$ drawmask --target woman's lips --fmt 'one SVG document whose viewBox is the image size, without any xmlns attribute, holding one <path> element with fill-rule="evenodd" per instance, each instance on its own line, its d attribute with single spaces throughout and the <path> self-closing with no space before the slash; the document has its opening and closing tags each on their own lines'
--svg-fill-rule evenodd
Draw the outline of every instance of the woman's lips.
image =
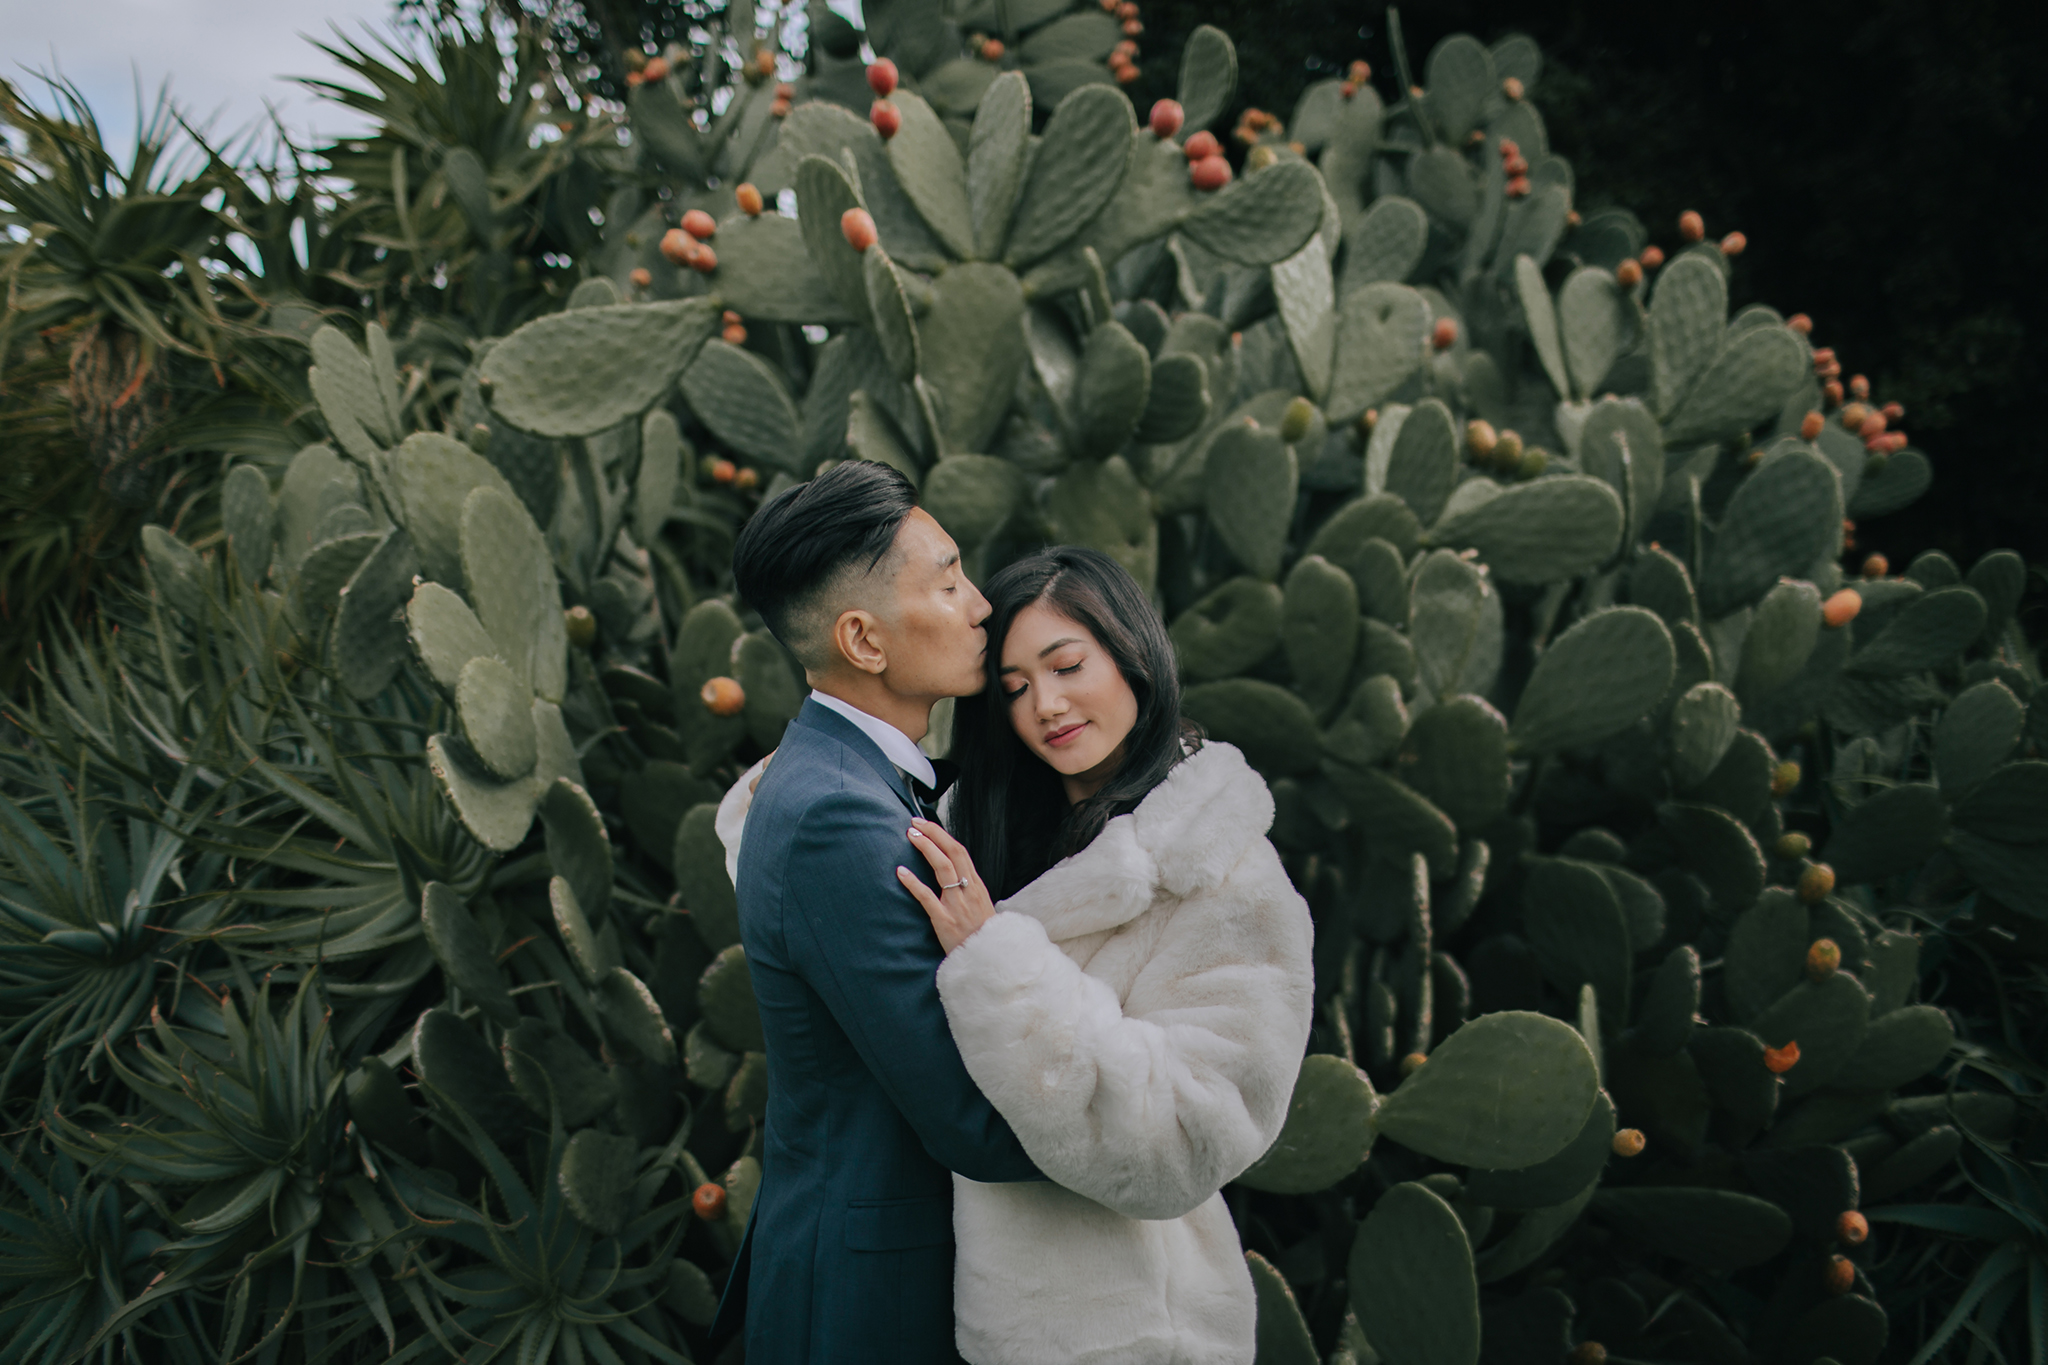
<svg viewBox="0 0 2048 1365">
<path fill-rule="evenodd" d="M 1050 747 L 1061 747 L 1072 741 L 1086 726 L 1087 722 L 1080 722 L 1052 732 L 1045 737 L 1045 743 Z"/>
</svg>

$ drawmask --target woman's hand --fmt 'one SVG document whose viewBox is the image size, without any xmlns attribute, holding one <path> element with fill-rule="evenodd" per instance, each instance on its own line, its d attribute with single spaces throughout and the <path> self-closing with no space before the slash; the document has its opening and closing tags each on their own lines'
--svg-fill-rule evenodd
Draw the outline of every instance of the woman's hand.
<svg viewBox="0 0 2048 1365">
<path fill-rule="evenodd" d="M 995 906 L 966 849 L 936 822 L 917 818 L 908 833 L 913 844 L 924 854 L 937 876 L 941 890 L 935 893 L 906 868 L 898 867 L 897 876 L 928 914 L 943 949 L 948 955 L 996 913 Z"/>
</svg>

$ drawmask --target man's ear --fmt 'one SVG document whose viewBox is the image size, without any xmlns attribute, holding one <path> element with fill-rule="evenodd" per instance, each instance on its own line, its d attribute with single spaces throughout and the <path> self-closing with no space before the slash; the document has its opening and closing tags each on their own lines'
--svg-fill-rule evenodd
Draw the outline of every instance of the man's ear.
<svg viewBox="0 0 2048 1365">
<path fill-rule="evenodd" d="M 833 624 L 832 641 L 834 650 L 848 665 L 861 672 L 878 676 L 888 667 L 886 650 L 879 636 L 880 622 L 865 609 L 853 608 L 841 613 Z"/>
</svg>

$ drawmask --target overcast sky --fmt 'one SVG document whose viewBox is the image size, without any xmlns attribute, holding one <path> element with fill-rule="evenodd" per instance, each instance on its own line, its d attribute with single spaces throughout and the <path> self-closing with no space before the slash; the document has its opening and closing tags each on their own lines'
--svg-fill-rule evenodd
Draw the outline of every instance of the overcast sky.
<svg viewBox="0 0 2048 1365">
<path fill-rule="evenodd" d="M 210 123 L 215 142 L 263 119 L 266 103 L 274 106 L 297 138 L 344 133 L 364 126 L 350 111 L 318 97 L 287 78 L 294 76 L 334 77 L 347 74 L 301 35 L 333 42 L 335 26 L 367 46 L 365 23 L 381 34 L 394 7 L 390 0 L 0 0 L 0 74 L 46 108 L 46 94 L 30 73 L 54 70 L 83 90 L 110 146 L 123 158 L 132 146 L 138 77 L 146 106 L 167 79 L 172 98 L 198 123 Z"/>
</svg>

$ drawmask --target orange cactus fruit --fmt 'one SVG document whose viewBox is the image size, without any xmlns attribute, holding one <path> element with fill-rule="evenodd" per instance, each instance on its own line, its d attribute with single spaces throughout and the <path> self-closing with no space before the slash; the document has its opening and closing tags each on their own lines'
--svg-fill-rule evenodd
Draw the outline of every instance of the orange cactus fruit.
<svg viewBox="0 0 2048 1365">
<path fill-rule="evenodd" d="M 1855 1264 L 1841 1255 L 1833 1255 L 1824 1268 L 1824 1285 L 1829 1293 L 1835 1295 L 1845 1295 L 1854 1288 L 1856 1277 Z"/>
<path fill-rule="evenodd" d="M 700 242 L 688 262 L 691 268 L 705 275 L 713 273 L 717 267 L 717 258 L 713 248 Z"/>
<path fill-rule="evenodd" d="M 1510 76 L 1504 79 L 1502 83 L 1502 92 L 1509 101 L 1519 101 L 1524 97 L 1525 89 L 1523 82 L 1518 77 Z"/>
<path fill-rule="evenodd" d="M 759 486 L 760 480 L 758 472 L 751 468 L 742 468 L 737 472 L 734 482 L 734 487 L 741 491 L 749 491 Z"/>
<path fill-rule="evenodd" d="M 1370 64 L 1363 60 L 1354 60 L 1349 64 L 1347 75 L 1350 80 L 1357 84 L 1363 84 L 1371 79 L 1371 69 Z"/>
<path fill-rule="evenodd" d="M 1850 402 L 1842 408 L 1838 418 L 1845 429 L 1855 431 L 1860 427 L 1870 411 L 1862 402 Z"/>
<path fill-rule="evenodd" d="M 1456 343 L 1458 335 L 1458 323 L 1454 320 L 1447 317 L 1437 319 L 1432 329 L 1432 346 L 1439 351 L 1447 350 Z"/>
<path fill-rule="evenodd" d="M 1842 404 L 1844 396 L 1843 386 L 1838 380 L 1830 379 L 1823 386 L 1824 395 L 1829 406 L 1838 406 Z"/>
<path fill-rule="evenodd" d="M 687 265 L 700 246 L 696 240 L 680 228 L 671 228 L 664 233 L 659 243 L 660 252 L 670 263 L 678 266 Z"/>
<path fill-rule="evenodd" d="M 735 201 L 741 211 L 750 217 L 759 217 L 765 209 L 765 202 L 761 191 L 750 182 L 744 182 L 735 189 Z"/>
<path fill-rule="evenodd" d="M 641 71 L 629 70 L 625 77 L 625 83 L 630 88 L 636 88 L 643 84 L 645 79 Z"/>
<path fill-rule="evenodd" d="M 1136 19 L 1128 19 L 1121 24 L 1121 31 L 1128 37 L 1134 37 L 1143 32 L 1144 28 L 1142 22 Z"/>
<path fill-rule="evenodd" d="M 1218 154 L 1201 158 L 1190 166 L 1190 179 L 1195 189 L 1202 191 L 1212 191 L 1221 189 L 1229 183 L 1233 174 L 1231 166 L 1223 156 Z"/>
<path fill-rule="evenodd" d="M 756 52 L 754 60 L 754 70 L 762 80 L 775 73 L 775 57 L 773 52 L 765 49 Z"/>
<path fill-rule="evenodd" d="M 1506 187 L 1506 195 L 1517 198 L 1526 196 L 1530 191 L 1531 185 L 1527 176 L 1517 176 L 1508 180 Z"/>
<path fill-rule="evenodd" d="M 1860 611 L 1862 604 L 1861 594 L 1852 589 L 1844 588 L 1831 595 L 1823 605 L 1823 623 L 1830 628 L 1839 628 L 1849 623 Z"/>
<path fill-rule="evenodd" d="M 1849 381 L 1849 386 L 1852 396 L 1860 400 L 1868 399 L 1870 395 L 1870 385 L 1867 376 L 1859 374 L 1851 377 Z"/>
<path fill-rule="evenodd" d="M 1799 1062 L 1800 1052 L 1796 1039 L 1778 1048 L 1768 1047 L 1764 1048 L 1764 1061 L 1768 1070 L 1775 1074 L 1781 1075 L 1794 1067 Z"/>
<path fill-rule="evenodd" d="M 1786 326 L 1800 335 L 1811 335 L 1813 323 L 1809 315 L 1799 313 L 1793 315 L 1786 320 Z"/>
<path fill-rule="evenodd" d="M 738 714 L 745 706 L 745 695 L 743 689 L 736 679 L 720 676 L 708 680 L 700 690 L 700 697 L 706 709 L 715 715 L 724 717 Z"/>
<path fill-rule="evenodd" d="M 719 1221 L 725 1217 L 727 1202 L 727 1192 L 723 1186 L 712 1182 L 707 1182 L 697 1187 L 692 1196 L 692 1208 L 698 1219 L 708 1222 Z"/>
<path fill-rule="evenodd" d="M 1404 1078 L 1413 1075 L 1427 1063 L 1428 1059 L 1424 1053 L 1418 1052 L 1412 1052 L 1403 1057 L 1400 1063 L 1400 1072 Z"/>
<path fill-rule="evenodd" d="M 1682 240 L 1688 243 L 1697 243 L 1704 238 L 1704 222 L 1701 214 L 1693 210 L 1686 210 L 1678 216 L 1678 230 Z"/>
<path fill-rule="evenodd" d="M 1855 1210 L 1846 1210 L 1836 1219 L 1835 1232 L 1837 1240 L 1849 1246 L 1860 1245 L 1869 1238 L 1869 1224 L 1864 1215 Z"/>
<path fill-rule="evenodd" d="M 1666 257 L 1661 249 L 1653 244 L 1644 248 L 1640 255 L 1640 262 L 1646 270 L 1654 270 L 1661 267 Z"/>
<path fill-rule="evenodd" d="M 664 57 L 656 56 L 646 60 L 641 70 L 643 81 L 658 81 L 666 78 L 670 72 L 670 64 Z"/>
<path fill-rule="evenodd" d="M 1618 284 L 1625 288 L 1634 288 L 1642 283 L 1644 276 L 1643 267 L 1638 260 L 1631 258 L 1620 262 L 1616 268 L 1615 277 Z"/>
<path fill-rule="evenodd" d="M 1809 947 L 1805 961 L 1805 970 L 1809 979 L 1817 983 L 1833 975 L 1840 968 L 1842 956 L 1839 946 L 1832 939 L 1822 938 L 1814 941 Z"/>
<path fill-rule="evenodd" d="M 982 59 L 989 62 L 998 62 L 1002 57 L 1006 49 L 1002 40 L 992 38 L 984 42 L 978 50 L 977 55 Z"/>
<path fill-rule="evenodd" d="M 1867 441 L 1884 433 L 1887 424 L 1882 412 L 1870 412 L 1858 426 L 1857 434 Z"/>
<path fill-rule="evenodd" d="M 1893 400 L 1884 404 L 1880 410 L 1888 422 L 1896 423 L 1903 420 L 1905 413 L 1903 405 Z"/>
<path fill-rule="evenodd" d="M 1355 98 L 1358 88 L 1358 83 L 1348 80 L 1340 83 L 1339 90 L 1341 98 L 1348 101 Z"/>
<path fill-rule="evenodd" d="M 683 230 L 700 241 L 707 240 L 716 233 L 716 222 L 709 213 L 701 209 L 692 209 L 684 214 L 680 224 Z"/>
<path fill-rule="evenodd" d="M 1836 878 L 1832 868 L 1826 863 L 1812 863 L 1801 872 L 1797 888 L 1800 899 L 1810 905 L 1826 899 L 1834 890 Z"/>
<path fill-rule="evenodd" d="M 1625 1158 L 1631 1158 L 1639 1155 L 1646 1149 L 1646 1137 L 1639 1129 L 1625 1128 L 1616 1131 L 1612 1140 L 1612 1150 L 1615 1155 Z"/>
<path fill-rule="evenodd" d="M 898 87 L 899 73 L 896 64 L 888 58 L 881 58 L 866 68 L 866 81 L 877 97 L 886 99 Z"/>
<path fill-rule="evenodd" d="M 1861 568 L 1862 576 L 1867 579 L 1879 579 L 1885 577 L 1889 571 L 1888 559 L 1883 554 L 1873 553 L 1866 558 Z"/>
<path fill-rule="evenodd" d="M 733 309 L 724 309 L 721 314 L 721 324 L 728 324 L 738 323 L 743 321 L 742 315 Z"/>
<path fill-rule="evenodd" d="M 1825 419 L 1819 411 L 1810 411 L 1802 420 L 1800 431 L 1801 438 L 1810 442 L 1818 438 L 1825 425 Z"/>
<path fill-rule="evenodd" d="M 1127 85 L 1135 82 L 1141 78 L 1140 68 L 1127 61 L 1122 64 L 1113 68 L 1112 73 L 1118 83 Z"/>
<path fill-rule="evenodd" d="M 790 112 L 792 106 L 789 100 L 778 97 L 772 101 L 770 108 L 771 117 L 778 119 L 785 119 Z"/>
<path fill-rule="evenodd" d="M 1492 455 L 1498 442 L 1498 434 L 1491 424 L 1481 419 L 1474 419 L 1468 422 L 1467 437 L 1467 450 L 1476 460 L 1484 460 Z"/>
<path fill-rule="evenodd" d="M 645 289 L 651 285 L 652 281 L 651 271 L 644 267 L 634 267 L 629 275 L 630 282 L 637 288 Z"/>
<path fill-rule="evenodd" d="M 738 467 L 729 459 L 720 458 L 712 461 L 708 467 L 709 476 L 715 483 L 729 485 L 735 480 Z"/>
<path fill-rule="evenodd" d="M 1739 231 L 1732 231 L 1724 236 L 1719 244 L 1719 248 L 1725 256 L 1732 257 L 1740 255 L 1746 248 L 1747 242 L 1746 235 Z"/>
<path fill-rule="evenodd" d="M 857 252 L 864 252 L 875 244 L 878 238 L 876 224 L 866 209 L 856 207 L 846 210 L 842 215 L 840 223 L 843 236 Z"/>
<path fill-rule="evenodd" d="M 1184 143 L 1182 148 L 1185 158 L 1192 163 L 1208 157 L 1221 155 L 1222 147 L 1214 135 L 1204 129 L 1189 136 Z"/>
<path fill-rule="evenodd" d="M 1525 158 L 1517 154 L 1505 157 L 1503 161 L 1503 168 L 1508 177 L 1513 177 L 1526 175 L 1530 169 L 1529 164 Z"/>
<path fill-rule="evenodd" d="M 721 337 L 727 344 L 735 346 L 743 345 L 747 337 L 747 329 L 740 323 L 729 323 L 722 328 Z"/>
<path fill-rule="evenodd" d="M 1802 771 L 1799 763 L 1788 760 L 1777 764 L 1772 770 L 1771 779 L 1771 791 L 1773 796 L 1781 798 L 1797 788 L 1801 779 Z"/>
</svg>

